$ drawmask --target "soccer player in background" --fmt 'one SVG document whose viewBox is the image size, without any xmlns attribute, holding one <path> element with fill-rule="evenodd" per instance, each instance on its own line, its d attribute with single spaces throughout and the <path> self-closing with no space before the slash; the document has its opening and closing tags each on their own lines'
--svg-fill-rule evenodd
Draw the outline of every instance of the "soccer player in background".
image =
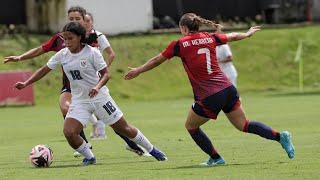
<svg viewBox="0 0 320 180">
<path fill-rule="evenodd" d="M 198 28 L 202 25 L 208 25 L 216 27 L 218 25 L 210 21 L 202 18 L 193 13 L 186 13 L 181 18 L 179 24 L 183 37 L 170 43 L 165 50 L 142 65 L 136 68 L 132 68 L 125 76 L 126 81 L 132 79 L 143 73 L 148 71 L 158 66 L 167 60 L 175 56 L 180 57 L 193 89 L 194 97 L 194 101 L 188 115 L 185 126 L 194 141 L 205 153 L 209 155 L 209 159 L 201 165 L 210 166 L 225 164 L 225 160 L 214 147 L 207 135 L 201 130 L 200 126 L 206 123 L 210 119 L 216 119 L 220 111 L 223 110 L 227 117 L 234 127 L 243 132 L 255 134 L 267 139 L 279 142 L 285 150 L 290 159 L 294 158 L 294 146 L 293 146 L 290 133 L 286 131 L 279 132 L 260 122 L 248 120 L 241 105 L 237 90 L 228 79 L 221 71 L 218 65 L 216 57 L 216 46 L 224 44 L 228 42 L 242 40 L 250 37 L 260 30 L 260 26 L 252 27 L 245 33 L 214 34 L 206 32 L 200 32 Z"/>
<path fill-rule="evenodd" d="M 84 18 L 85 23 L 86 35 L 86 42 L 92 46 L 98 48 L 102 54 L 106 54 L 108 58 L 107 59 L 107 64 L 109 68 L 110 66 L 113 61 L 115 57 L 115 54 L 108 40 L 105 35 L 100 32 L 95 30 L 93 27 L 93 17 L 91 13 L 87 12 Z M 105 129 L 105 125 L 102 121 L 95 119 L 97 118 L 90 118 L 91 121 L 93 126 L 92 127 L 92 132 L 90 137 L 94 140 L 98 140 L 107 138 L 106 137 Z"/>
<path fill-rule="evenodd" d="M 217 46 L 216 47 L 216 56 L 218 63 L 219 66 L 221 70 L 227 77 L 234 86 L 237 87 L 237 77 L 238 75 L 235 67 L 232 62 L 233 60 L 232 52 L 231 51 L 230 47 L 227 43 Z M 223 33 L 222 31 L 222 27 L 220 26 L 218 26 L 216 33 Z"/>
<path fill-rule="evenodd" d="M 106 63 L 101 54 L 97 49 L 86 44 L 84 44 L 86 31 L 82 25 L 76 22 L 70 22 L 64 26 L 62 35 L 65 41 L 65 47 L 49 59 L 47 64 L 40 68 L 30 77 L 24 82 L 17 82 L 15 86 L 18 89 L 22 89 L 39 80 L 46 75 L 52 70 L 61 65 L 64 72 L 70 82 L 72 100 L 65 119 L 63 132 L 70 146 L 84 156 L 83 165 L 96 164 L 96 159 L 91 150 L 87 142 L 80 137 L 80 133 L 89 120 L 89 118 L 94 112 L 99 119 L 103 120 L 117 132 L 143 147 L 155 158 L 159 161 L 167 160 L 166 155 L 152 145 L 146 137 L 135 127 L 127 123 L 123 116 L 122 112 L 110 95 L 108 89 L 105 85 L 109 79 L 109 75 Z"/>
<path fill-rule="evenodd" d="M 87 43 L 95 47 L 98 47 L 101 53 L 105 52 L 108 55 L 107 64 L 109 68 L 113 61 L 114 60 L 115 54 L 108 40 L 105 35 L 95 29 L 94 28 L 94 23 L 93 16 L 91 13 L 87 12 L 84 19 L 85 21 L 86 35 L 86 39 Z M 91 135 L 92 139 L 94 140 L 105 139 L 106 135 L 105 130 L 105 125 L 102 120 L 98 120 L 95 118 L 90 118 L 91 121 L 93 125 L 93 131 Z M 126 149 L 130 151 L 134 152 L 140 155 L 146 156 L 150 156 L 151 155 L 146 152 L 146 150 L 139 146 L 138 147 L 127 138 L 122 136 L 116 132 L 115 132 L 127 142 Z M 142 149 L 143 153 L 141 151 Z"/>
<path fill-rule="evenodd" d="M 48 52 L 53 51 L 57 52 L 65 47 L 65 43 L 61 33 L 57 33 L 51 37 L 48 41 L 44 43 L 40 46 L 32 49 L 18 56 L 11 56 L 5 57 L 5 63 L 12 62 L 17 62 L 27 60 L 41 55 Z M 60 109 L 62 113 L 63 117 L 65 117 L 68 111 L 71 100 L 71 91 L 69 81 L 63 71 L 63 87 L 62 87 L 59 101 Z M 68 20 L 71 22 L 79 22 L 82 26 L 86 26 L 84 19 L 87 11 L 83 8 L 78 6 L 76 6 L 69 8 L 68 13 Z M 110 66 L 114 58 L 114 53 L 111 48 L 109 42 L 105 41 L 107 39 L 103 39 L 97 43 L 91 39 L 93 46 L 98 45 L 100 50 L 104 51 L 104 49 L 110 47 L 109 50 L 105 50 L 109 56 L 108 63 Z M 132 151 L 141 156 L 145 152 L 135 143 L 126 137 L 121 135 L 116 132 L 128 145 Z M 83 131 L 81 130 L 80 135 L 88 144 L 88 141 Z M 95 116 L 93 115 L 89 118 L 94 120 L 90 121 L 97 121 Z M 73 156 L 77 157 L 79 155 L 76 151 Z M 99 42 L 104 44 L 99 45 Z M 112 52 L 109 55 L 108 52 Z"/>
</svg>

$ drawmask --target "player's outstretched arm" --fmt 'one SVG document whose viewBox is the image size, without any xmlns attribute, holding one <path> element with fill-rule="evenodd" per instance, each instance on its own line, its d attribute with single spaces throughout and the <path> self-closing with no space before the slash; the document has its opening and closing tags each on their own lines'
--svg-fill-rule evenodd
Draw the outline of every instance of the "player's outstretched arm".
<svg viewBox="0 0 320 180">
<path fill-rule="evenodd" d="M 38 56 L 46 52 L 42 49 L 42 47 L 40 46 L 36 48 L 34 48 L 26 52 L 21 55 L 17 56 L 11 56 L 5 57 L 4 63 L 12 62 L 16 62 L 25 60 L 33 58 Z"/>
<path fill-rule="evenodd" d="M 244 39 L 250 37 L 256 33 L 257 32 L 261 30 L 261 26 L 253 26 L 255 27 L 251 27 L 246 33 L 230 33 L 226 34 L 229 42 L 234 41 L 236 41 Z"/>
<path fill-rule="evenodd" d="M 140 74 L 144 72 L 148 71 L 158 66 L 164 62 L 164 61 L 168 59 L 165 57 L 160 53 L 160 54 L 152 58 L 144 64 L 136 68 L 129 67 L 130 71 L 125 75 L 125 79 L 128 80 L 132 79 L 136 77 Z"/>
<path fill-rule="evenodd" d="M 99 72 L 101 76 L 99 81 L 97 85 L 94 88 L 93 87 L 89 93 L 89 97 L 92 98 L 96 96 L 101 88 L 107 83 L 110 78 L 107 67 L 103 69 L 99 71 Z"/>
<path fill-rule="evenodd" d="M 51 69 L 46 65 L 44 66 L 36 71 L 36 72 L 29 77 L 26 81 L 22 82 L 17 82 L 15 85 L 16 88 L 20 90 L 21 89 L 22 89 L 35 82 L 39 80 L 51 71 Z"/>
<path fill-rule="evenodd" d="M 104 53 L 105 51 L 107 55 L 107 63 L 108 67 L 110 67 L 115 57 L 115 53 L 111 47 L 108 47 L 104 49 Z"/>
</svg>

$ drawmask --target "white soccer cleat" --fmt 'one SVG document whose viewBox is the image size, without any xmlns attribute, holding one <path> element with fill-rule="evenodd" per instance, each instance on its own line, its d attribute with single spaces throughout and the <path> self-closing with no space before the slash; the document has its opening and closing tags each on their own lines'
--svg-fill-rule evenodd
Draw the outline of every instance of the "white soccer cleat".
<svg viewBox="0 0 320 180">
<path fill-rule="evenodd" d="M 75 151 L 73 154 L 74 157 L 77 158 L 81 157 L 82 156 L 79 152 Z"/>
</svg>

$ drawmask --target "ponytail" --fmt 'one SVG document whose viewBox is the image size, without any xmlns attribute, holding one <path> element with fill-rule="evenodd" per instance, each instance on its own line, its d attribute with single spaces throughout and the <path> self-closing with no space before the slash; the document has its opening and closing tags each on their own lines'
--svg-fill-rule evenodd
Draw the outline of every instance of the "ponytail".
<svg viewBox="0 0 320 180">
<path fill-rule="evenodd" d="M 179 25 L 181 26 L 185 26 L 192 32 L 193 32 L 199 31 L 199 27 L 202 25 L 205 25 L 214 28 L 214 30 L 218 29 L 220 27 L 221 29 L 221 25 L 217 24 L 213 21 L 208 20 L 196 15 L 197 14 L 191 13 L 186 13 L 180 18 Z"/>
</svg>

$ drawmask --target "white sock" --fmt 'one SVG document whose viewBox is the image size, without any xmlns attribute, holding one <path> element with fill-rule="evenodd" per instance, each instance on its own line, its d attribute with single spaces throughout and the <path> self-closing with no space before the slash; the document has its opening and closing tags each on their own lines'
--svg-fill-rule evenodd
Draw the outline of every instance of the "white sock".
<svg viewBox="0 0 320 180">
<path fill-rule="evenodd" d="M 137 129 L 138 131 L 137 136 L 132 139 L 131 140 L 137 144 L 141 146 L 149 152 L 151 152 L 153 148 L 153 146 L 147 138 Z"/>
<path fill-rule="evenodd" d="M 105 125 L 103 121 L 104 120 L 98 120 L 96 125 L 97 131 L 98 136 L 105 136 L 106 135 L 105 130 Z"/>
<path fill-rule="evenodd" d="M 87 144 L 84 140 L 82 144 L 79 148 L 75 149 L 75 150 L 81 154 L 87 159 L 90 159 L 94 157 L 94 156 L 90 148 L 90 144 Z"/>
<path fill-rule="evenodd" d="M 96 125 L 98 121 L 95 115 L 93 113 L 92 115 L 89 119 L 93 125 Z"/>
</svg>

